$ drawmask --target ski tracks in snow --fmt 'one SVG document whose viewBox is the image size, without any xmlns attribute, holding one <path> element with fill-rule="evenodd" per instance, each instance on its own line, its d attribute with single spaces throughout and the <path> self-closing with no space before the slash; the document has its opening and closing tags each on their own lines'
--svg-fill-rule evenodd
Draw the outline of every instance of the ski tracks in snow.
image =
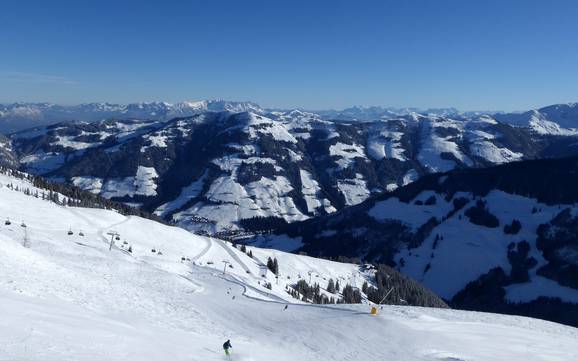
<svg viewBox="0 0 578 361">
<path fill-rule="evenodd" d="M 258 279 L 258 277 L 253 274 L 253 273 L 250 269 L 240 257 L 232 250 L 227 246 L 224 241 L 220 240 L 214 240 L 214 242 L 221 246 L 245 271 L 246 273 L 251 275 L 253 278 Z"/>
</svg>

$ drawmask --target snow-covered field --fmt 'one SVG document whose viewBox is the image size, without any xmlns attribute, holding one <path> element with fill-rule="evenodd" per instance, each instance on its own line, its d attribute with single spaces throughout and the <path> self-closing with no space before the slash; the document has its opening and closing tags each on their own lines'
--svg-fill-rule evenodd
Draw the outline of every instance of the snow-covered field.
<svg viewBox="0 0 578 361">
<path fill-rule="evenodd" d="M 369 276 L 354 265 L 338 263 L 252 247 L 253 259 L 225 242 L 193 235 L 183 230 L 136 217 L 126 217 L 112 211 L 59 206 L 8 188 L 5 184 L 32 187 L 23 182 L 0 174 L 0 360 L 34 360 L 51 361 L 74 360 L 226 360 L 220 345 L 231 338 L 234 360 L 578 360 L 578 329 L 527 318 L 459 311 L 410 307 L 383 307 L 375 317 L 369 314 L 369 305 L 311 305 L 294 300 L 285 291 L 285 286 L 310 277 L 324 287 L 329 276 L 360 285 Z M 281 276 L 277 281 L 264 265 L 268 256 L 278 258 Z M 110 251 L 110 230 L 121 235 Z M 271 291 L 262 285 L 266 282 L 272 282 Z M 10 217 L 11 225 L 4 224 L 5 217 Z"/>
</svg>

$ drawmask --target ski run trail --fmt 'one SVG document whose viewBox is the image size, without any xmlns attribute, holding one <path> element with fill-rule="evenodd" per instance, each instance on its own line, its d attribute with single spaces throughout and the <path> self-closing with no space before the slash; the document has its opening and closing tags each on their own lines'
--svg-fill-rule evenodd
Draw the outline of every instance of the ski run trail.
<svg viewBox="0 0 578 361">
<path fill-rule="evenodd" d="M 578 360 L 578 329 L 529 318 L 441 309 L 383 306 L 375 317 L 369 314 L 370 305 L 313 305 L 300 302 L 287 294 L 286 288 L 301 279 L 318 283 L 325 289 L 329 278 L 338 279 L 342 285 L 353 283 L 359 286 L 372 275 L 356 265 L 333 262 L 266 249 L 247 247 L 253 252 L 254 260 L 224 241 L 194 235 L 184 230 L 137 217 L 125 217 L 113 211 L 62 206 L 10 189 L 7 184 L 34 190 L 26 181 L 0 174 L 0 361 L 37 361 L 168 360 L 174 361 L 211 360 L 347 360 L 378 361 L 433 360 L 471 361 L 494 360 L 522 361 L 543 360 Z M 269 256 L 279 259 L 280 275 L 278 279 L 263 267 Z M 226 358 L 221 346 L 229 338 L 233 346 L 231 358 Z M 118 232 L 119 238 L 109 252 L 110 231 Z M 4 225 L 8 216 L 12 224 Z"/>
</svg>

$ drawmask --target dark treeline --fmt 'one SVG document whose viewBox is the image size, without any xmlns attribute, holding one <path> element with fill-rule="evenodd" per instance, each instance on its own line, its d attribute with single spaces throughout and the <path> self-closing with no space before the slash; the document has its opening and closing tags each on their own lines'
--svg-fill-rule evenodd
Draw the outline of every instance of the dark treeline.
<svg viewBox="0 0 578 361">
<path fill-rule="evenodd" d="M 399 305 L 406 305 L 443 308 L 448 308 L 448 306 L 441 298 L 425 287 L 412 279 L 396 271 L 390 267 L 385 265 L 378 265 L 375 275 L 375 285 L 370 285 L 369 283 L 365 283 L 362 288 L 362 292 L 367 295 L 368 299 L 375 303 Z"/>
</svg>

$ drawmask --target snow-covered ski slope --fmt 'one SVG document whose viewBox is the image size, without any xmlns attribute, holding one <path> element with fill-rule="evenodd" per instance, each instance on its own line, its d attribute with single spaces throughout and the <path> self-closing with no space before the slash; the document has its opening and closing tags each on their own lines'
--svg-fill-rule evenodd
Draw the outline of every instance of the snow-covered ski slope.
<svg viewBox="0 0 578 361">
<path fill-rule="evenodd" d="M 527 318 L 459 311 L 410 307 L 383 307 L 377 316 L 369 315 L 369 305 L 310 305 L 293 300 L 284 290 L 285 285 L 310 276 L 324 286 L 323 278 L 337 278 L 360 285 L 369 275 L 359 271 L 355 265 L 337 263 L 270 250 L 251 248 L 256 261 L 223 241 L 193 235 L 183 230 L 136 217 L 126 217 L 111 211 L 60 206 L 8 188 L 7 183 L 32 188 L 23 181 L 0 174 L 0 360 L 34 360 L 51 361 L 74 360 L 225 360 L 221 345 L 227 339 L 232 339 L 234 360 L 574 360 L 578 359 L 578 329 Z M 267 257 L 277 257 L 281 275 L 278 281 L 264 267 Z M 120 238 L 109 252 L 110 231 L 119 232 Z M 266 281 L 272 283 L 272 291 L 261 285 Z M 11 225 L 3 223 L 10 216 Z"/>
</svg>

